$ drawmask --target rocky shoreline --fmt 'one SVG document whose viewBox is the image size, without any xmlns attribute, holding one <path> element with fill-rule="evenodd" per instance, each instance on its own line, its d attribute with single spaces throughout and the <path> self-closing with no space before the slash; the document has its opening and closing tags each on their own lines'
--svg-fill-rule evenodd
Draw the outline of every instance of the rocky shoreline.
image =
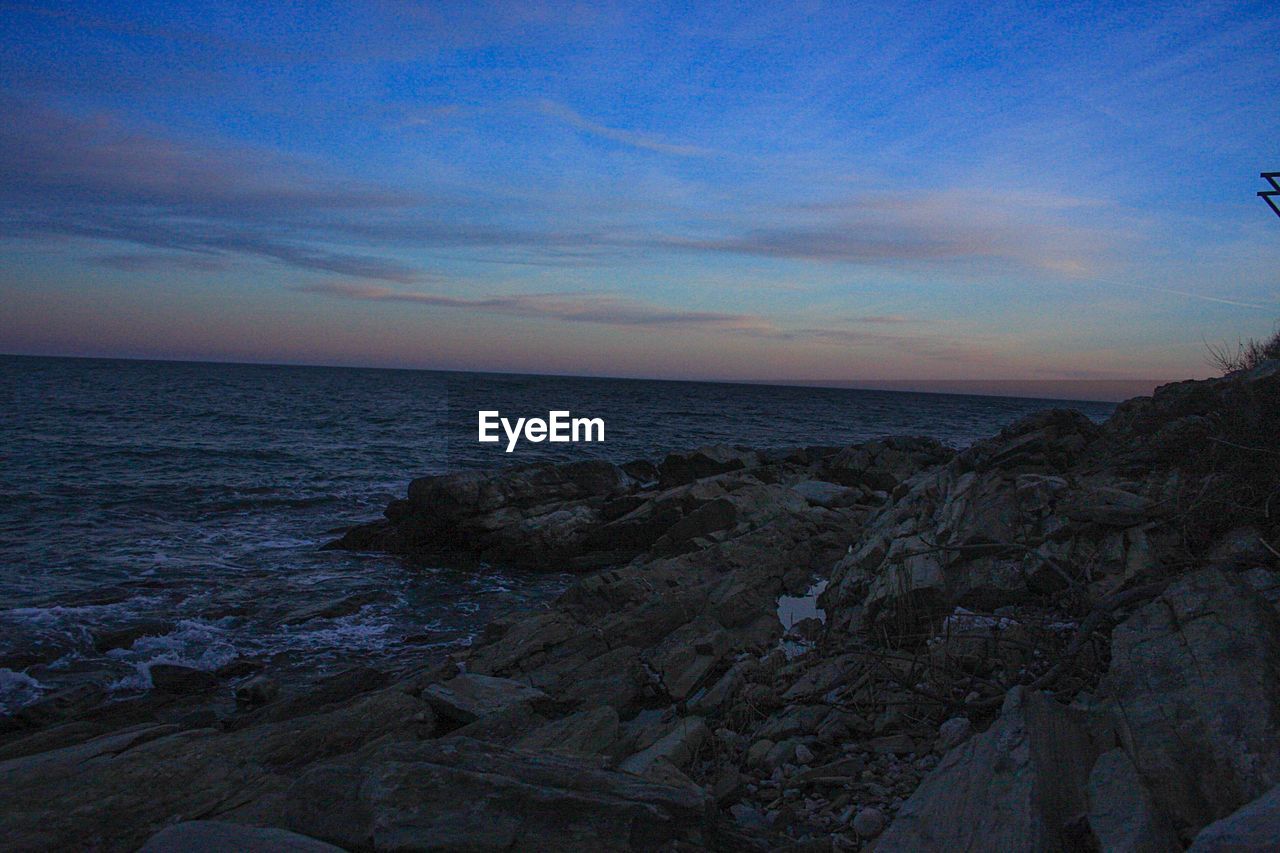
<svg viewBox="0 0 1280 853">
<path fill-rule="evenodd" d="M 550 607 L 490 624 L 472 647 L 414 673 L 346 670 L 302 694 L 284 694 L 252 666 L 214 678 L 180 671 L 158 673 L 156 698 L 104 705 L 87 695 L 53 695 L 0 728 L 0 835 L 9 849 L 178 850 L 213 844 L 247 850 L 860 850 L 1265 850 L 1280 833 L 1280 366 L 1270 362 L 1246 375 L 1175 384 L 1126 403 L 1102 426 L 1070 410 L 1046 410 L 958 453 L 924 437 L 781 451 L 720 447 L 671 454 L 659 462 L 551 464 L 417 479 L 381 520 L 351 529 L 330 547 L 381 550 L 418 560 L 582 573 Z M 796 619 L 781 601 L 814 599 L 815 616 Z"/>
</svg>

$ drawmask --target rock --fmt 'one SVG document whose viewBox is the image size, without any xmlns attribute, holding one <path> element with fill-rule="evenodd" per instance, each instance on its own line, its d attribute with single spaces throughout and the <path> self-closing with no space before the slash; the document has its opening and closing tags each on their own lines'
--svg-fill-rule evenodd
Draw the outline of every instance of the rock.
<svg viewBox="0 0 1280 853">
<path fill-rule="evenodd" d="M 619 737 L 619 719 L 616 710 L 609 706 L 579 712 L 546 724 L 521 738 L 516 744 L 519 748 L 531 751 L 543 751 L 567 754 L 589 755 L 604 753 Z"/>
<path fill-rule="evenodd" d="M 1234 528 L 1223 535 L 1207 554 L 1208 563 L 1226 567 L 1231 566 L 1246 568 L 1270 564 L 1273 556 L 1264 545 L 1264 537 L 1256 527 L 1248 525 Z"/>
<path fill-rule="evenodd" d="M 763 739 L 754 742 L 749 748 L 747 752 L 746 761 L 747 766 L 752 767 L 764 767 L 766 758 L 774 748 L 775 744 L 772 740 Z"/>
<path fill-rule="evenodd" d="M 771 771 L 794 761 L 795 753 L 797 745 L 796 741 L 788 739 L 774 744 L 763 759 L 763 768 Z"/>
<path fill-rule="evenodd" d="M 283 625 L 301 624 L 314 619 L 331 619 L 349 615 L 358 611 L 364 606 L 382 598 L 384 594 L 373 591 L 353 594 L 330 600 L 306 605 L 294 609 L 285 614 L 280 620 Z"/>
<path fill-rule="evenodd" d="M 964 717 L 953 717 L 943 722 L 939 727 L 936 749 L 943 754 L 968 739 L 973 729 L 970 720 Z"/>
<path fill-rule="evenodd" d="M 431 685 L 424 689 L 422 697 L 443 718 L 463 725 L 474 722 L 481 717 L 496 713 L 518 704 L 531 704 L 548 701 L 547 695 L 542 691 L 520 682 L 509 679 L 471 673 L 465 673 L 442 683 Z"/>
<path fill-rule="evenodd" d="M 668 454 L 658 467 L 661 486 L 665 488 L 686 484 L 700 479 L 755 466 L 760 460 L 755 452 L 722 445 L 702 447 L 691 452 Z"/>
<path fill-rule="evenodd" d="M 248 706 L 256 706 L 265 704 L 274 700 L 279 695 L 279 684 L 272 679 L 265 676 L 257 676 L 236 688 L 234 693 L 237 703 Z"/>
<path fill-rule="evenodd" d="M 228 817 L 231 810 L 256 811 L 233 816 L 238 821 L 276 825 L 314 835 L 307 827 L 279 823 L 276 798 L 290 785 L 293 776 L 306 766 L 353 752 L 375 741 L 393 751 L 432 732 L 431 710 L 420 700 L 392 688 L 332 710 L 228 733 L 210 729 L 176 730 L 174 726 L 142 725 L 58 749 L 0 761 L 0 793 L 4 846 L 20 850 L 69 849 L 133 850 L 167 825 L 198 815 L 212 819 Z"/>
<path fill-rule="evenodd" d="M 1190 848 L 1190 853 L 1273 853 L 1277 848 L 1277 841 L 1280 837 L 1280 785 L 1232 814 L 1209 825 L 1199 832 Z"/>
<path fill-rule="evenodd" d="M 280 829 L 247 826 L 220 821 L 200 820 L 175 824 L 152 836 L 137 853 L 219 853 L 224 850 L 239 853 L 328 853 L 341 853 L 341 849 L 309 837 Z"/>
<path fill-rule="evenodd" d="M 849 505 L 856 502 L 861 493 L 846 486 L 815 480 L 807 480 L 792 485 L 791 489 L 801 496 L 810 505 L 828 508 L 837 508 Z"/>
<path fill-rule="evenodd" d="M 115 649 L 122 649 L 131 647 L 137 640 L 145 636 L 163 636 L 173 631 L 173 623 L 163 620 L 148 620 L 116 629 L 103 631 L 95 634 L 93 640 L 94 650 L 102 654 Z"/>
<path fill-rule="evenodd" d="M 708 846 L 719 835 L 713 800 L 699 789 L 658 784 L 627 773 L 605 770 L 583 759 L 506 749 L 477 741 L 457 740 L 400 744 L 374 751 L 355 762 L 335 762 L 309 770 L 284 795 L 281 809 L 284 825 L 308 831 L 347 849 L 507 851 L 532 843 L 546 851 L 665 849 L 677 844 Z"/>
<path fill-rule="evenodd" d="M 149 672 L 153 687 L 159 692 L 173 694 L 193 692 L 211 689 L 219 684 L 219 678 L 211 672 L 191 667 L 159 663 L 149 666 Z"/>
<path fill-rule="evenodd" d="M 852 822 L 853 829 L 859 837 L 866 839 L 874 838 L 881 834 L 885 825 L 885 817 L 879 809 L 872 807 L 866 807 L 858 811 Z"/>
<path fill-rule="evenodd" d="M 989 730 L 952 749 L 907 800 L 877 846 L 877 850 L 1055 850 L 1064 848 L 1064 822 L 1086 810 L 1085 787 L 1090 769 L 1099 750 L 1090 739 L 1080 715 L 1054 701 L 1051 697 L 1018 687 L 1009 692 L 998 720 Z"/>
<path fill-rule="evenodd" d="M 796 764 L 801 766 L 808 765 L 813 761 L 814 757 L 813 753 L 807 746 L 802 743 L 797 745 L 795 749 L 794 760 Z"/>
<path fill-rule="evenodd" d="M 1171 818 L 1185 839 L 1202 827 L 1229 814 L 1280 783 L 1280 730 L 1273 721 L 1280 719 L 1280 617 L 1242 577 L 1209 568 L 1176 580 L 1155 600 L 1141 608 L 1113 630 L 1111 670 L 1107 678 L 1117 707 L 1116 724 L 1124 745 L 1161 810 Z"/>
<path fill-rule="evenodd" d="M 678 769 L 689 765 L 697 752 L 710 733 L 703 720 L 697 717 L 679 718 L 672 730 L 644 749 L 619 763 L 619 769 L 642 776 L 648 776 L 655 763 L 660 760 Z"/>
<path fill-rule="evenodd" d="M 1117 748 L 1101 754 L 1090 773 L 1088 784 L 1088 824 L 1092 835 L 1103 850 L 1133 853 L 1160 853 L 1167 850 L 1177 850 L 1181 846 L 1171 823 L 1158 809 L 1133 764 L 1122 749 Z"/>
</svg>

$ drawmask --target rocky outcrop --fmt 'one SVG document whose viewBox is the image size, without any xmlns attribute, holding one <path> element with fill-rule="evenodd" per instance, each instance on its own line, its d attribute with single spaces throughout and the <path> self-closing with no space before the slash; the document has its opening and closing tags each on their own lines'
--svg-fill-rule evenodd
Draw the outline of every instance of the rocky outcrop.
<svg viewBox="0 0 1280 853">
<path fill-rule="evenodd" d="M 217 683 L 184 687 L 184 673 L 168 673 L 164 721 L 138 710 L 103 712 L 99 695 L 71 694 L 31 712 L 0 740 L 0 832 L 10 847 L 134 849 L 159 832 L 238 832 L 250 850 L 255 833 L 285 831 L 346 849 L 1024 850 L 1244 849 L 1273 831 L 1280 762 L 1280 557 L 1280 467 L 1268 449 L 1280 445 L 1280 372 L 1263 369 L 1247 376 L 1164 387 L 1099 426 L 1065 409 L 1039 413 L 958 454 L 924 439 L 888 439 L 851 447 L 774 451 L 716 447 L 618 466 L 596 462 L 422 478 L 375 523 L 351 530 L 339 544 L 422 557 L 585 572 L 549 607 L 491 623 L 472 646 L 397 676 L 366 670 L 336 674 L 302 695 L 274 689 L 258 671 L 220 674 Z M 176 702 L 205 703 L 198 717 L 174 711 Z"/>
<path fill-rule="evenodd" d="M 1112 636 L 1112 659 L 1108 680 L 1121 739 L 1154 799 L 1188 838 L 1203 825 L 1226 816 L 1280 782 L 1280 619 L 1272 606 L 1241 577 L 1216 569 L 1208 569 L 1182 577 L 1117 627 Z"/>
<path fill-rule="evenodd" d="M 422 478 L 410 483 L 408 498 L 388 505 L 385 520 L 354 528 L 329 547 L 384 550 L 422 558 L 451 561 L 482 560 L 527 568 L 577 571 L 624 563 L 639 556 L 675 556 L 726 540 L 788 512 L 803 512 L 811 508 L 869 507 L 878 504 L 903 477 L 951 453 L 930 439 L 898 439 L 870 443 L 852 453 L 835 448 L 809 448 L 775 453 L 720 446 L 670 454 L 656 466 L 644 461 L 617 466 L 599 460 L 561 465 L 537 464 L 494 472 L 469 472 Z"/>
<path fill-rule="evenodd" d="M 1059 851 L 1074 849 L 1078 841 L 1069 822 L 1086 812 L 1085 786 L 1100 749 L 1080 715 L 1042 694 L 1015 687 L 1006 700 L 1001 715 L 988 731 L 951 750 L 905 804 L 876 849 L 886 851 L 941 850 L 1022 850 Z"/>
<path fill-rule="evenodd" d="M 310 838 L 280 829 L 252 827 L 228 822 L 201 820 L 176 824 L 159 832 L 140 848 L 139 853 L 192 853 L 196 851 L 236 851 L 240 853 L 341 853 L 341 848 Z"/>
</svg>

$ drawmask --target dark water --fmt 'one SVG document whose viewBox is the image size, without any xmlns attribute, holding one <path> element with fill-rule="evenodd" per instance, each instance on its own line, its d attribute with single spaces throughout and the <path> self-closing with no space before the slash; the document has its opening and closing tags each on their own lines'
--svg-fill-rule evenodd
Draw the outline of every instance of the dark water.
<svg viewBox="0 0 1280 853">
<path fill-rule="evenodd" d="M 149 687 L 148 666 L 165 661 L 213 669 L 243 655 L 267 661 L 276 673 L 304 675 L 361 661 L 395 666 L 466 643 L 490 617 L 511 609 L 538 606 L 564 587 L 568 577 L 509 574 L 498 566 L 470 572 L 406 565 L 396 558 L 317 550 L 343 526 L 373 517 L 417 475 L 546 458 L 597 456 L 623 461 L 714 442 L 764 446 L 849 443 L 894 433 L 930 434 L 958 446 L 986 436 L 1023 414 L 1060 403 L 1020 399 L 715 384 L 451 374 L 430 372 L 0 357 L 0 713 L 32 701 L 47 690 L 85 680 L 109 683 L 121 696 Z M 606 420 L 606 442 L 598 445 L 522 444 L 515 455 L 475 441 L 477 409 L 536 417 L 559 407 Z M 154 622 L 149 635 L 108 651 L 94 650 L 106 632 Z M 336 616 L 306 619 L 306 609 L 352 596 L 360 598 Z M 1071 404 L 1096 419 L 1108 415 L 1111 403 Z"/>
</svg>

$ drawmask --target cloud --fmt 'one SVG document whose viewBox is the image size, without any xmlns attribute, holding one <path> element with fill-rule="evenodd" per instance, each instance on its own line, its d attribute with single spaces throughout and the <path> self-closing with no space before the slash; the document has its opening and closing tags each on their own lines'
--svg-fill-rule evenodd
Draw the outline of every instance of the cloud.
<svg viewBox="0 0 1280 853">
<path fill-rule="evenodd" d="M 786 329 L 759 315 L 700 311 L 666 307 L 610 295 L 583 293 L 551 293 L 468 298 L 393 289 L 384 286 L 355 282 L 327 282 L 294 287 L 297 292 L 368 302 L 397 302 L 483 313 L 630 328 L 652 328 L 697 330 L 785 342 L 805 342 L 851 349 L 896 350 L 938 360 L 980 360 L 984 354 L 976 341 L 963 342 L 942 338 L 883 334 L 844 328 L 816 328 Z M 875 324 L 905 322 L 902 318 L 873 316 L 853 319 L 855 323 Z"/>
<path fill-rule="evenodd" d="M 610 127 L 588 119 L 566 105 L 549 99 L 543 99 L 536 102 L 536 108 L 542 114 L 559 120 L 573 128 L 586 133 L 636 148 L 681 157 L 703 157 L 715 155 L 713 150 L 699 146 L 669 143 L 649 134 Z"/>
<path fill-rule="evenodd" d="M 152 254 L 113 254 L 92 256 L 86 259 L 88 263 L 105 268 L 128 272 L 144 272 L 175 269 L 202 272 L 216 272 L 224 269 L 228 266 L 223 259 L 215 257 L 162 253 Z"/>
<path fill-rule="evenodd" d="M 558 294 L 554 293 L 467 298 L 394 290 L 386 287 L 354 283 L 331 283 L 302 285 L 296 289 L 302 292 L 370 302 L 401 302 L 440 307 L 477 310 L 488 313 L 627 327 L 699 328 L 772 334 L 776 331 L 773 325 L 755 315 L 671 309 L 619 297 L 596 294 Z"/>
</svg>

